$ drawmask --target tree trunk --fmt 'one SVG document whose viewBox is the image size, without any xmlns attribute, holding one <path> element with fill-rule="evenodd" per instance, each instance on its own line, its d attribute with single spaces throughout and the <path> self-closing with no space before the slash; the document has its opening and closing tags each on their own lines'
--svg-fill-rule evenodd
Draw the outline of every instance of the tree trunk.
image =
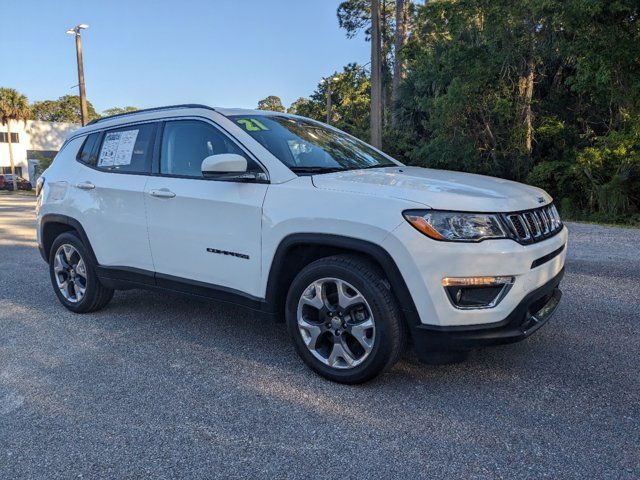
<svg viewBox="0 0 640 480">
<path fill-rule="evenodd" d="M 523 143 L 524 151 L 528 161 L 527 169 L 531 167 L 532 144 L 533 138 L 533 122 L 532 101 L 534 90 L 534 83 L 535 61 L 531 57 L 527 60 L 524 75 L 519 78 L 518 85 L 518 92 L 520 100 L 520 115 L 522 123 L 524 127 L 524 139 Z M 526 175 L 529 172 L 522 172 Z"/>
<path fill-rule="evenodd" d="M 17 190 L 17 181 L 15 173 L 14 159 L 11 138 L 11 119 L 7 119 L 7 136 L 9 151 L 10 164 L 10 168 L 12 176 L 13 190 L 15 193 Z"/>
<path fill-rule="evenodd" d="M 379 9 L 380 13 L 380 27 L 381 49 L 380 57 L 381 59 L 381 73 L 382 105 L 381 109 L 382 113 L 381 122 L 383 131 L 386 124 L 387 126 L 387 120 L 389 104 L 390 103 L 389 94 L 390 93 L 387 75 L 388 70 L 387 47 L 386 43 L 387 39 L 387 22 L 386 13 L 387 11 L 386 0 L 380 0 L 380 5 Z"/>
<path fill-rule="evenodd" d="M 332 122 L 332 97 L 331 82 L 330 78 L 327 82 L 326 105 L 326 123 L 330 125 Z"/>
<path fill-rule="evenodd" d="M 392 120 L 394 127 L 397 123 L 397 116 L 395 113 L 395 106 L 398 100 L 398 92 L 399 86 L 405 75 L 404 63 L 401 57 L 401 51 L 406 41 L 406 28 L 407 30 L 406 19 L 405 4 L 404 0 L 396 0 L 396 10 L 395 14 L 396 26 L 394 48 L 394 68 L 392 86 L 392 97 L 394 113 L 392 116 Z"/>
<path fill-rule="evenodd" d="M 371 144 L 377 148 L 382 148 L 382 82 L 381 59 L 380 11 L 380 4 L 379 0 L 371 0 L 371 18 L 372 22 L 371 35 L 371 112 L 370 116 Z"/>
</svg>

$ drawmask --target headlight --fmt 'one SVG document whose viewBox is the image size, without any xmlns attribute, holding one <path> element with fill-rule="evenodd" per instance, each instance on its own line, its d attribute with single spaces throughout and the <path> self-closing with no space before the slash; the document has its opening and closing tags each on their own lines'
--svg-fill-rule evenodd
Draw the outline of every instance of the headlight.
<svg viewBox="0 0 640 480">
<path fill-rule="evenodd" d="M 496 214 L 455 212 L 428 210 L 410 210 L 402 213 L 405 219 L 420 232 L 436 240 L 470 242 L 478 242 L 485 239 L 510 238 Z"/>
</svg>

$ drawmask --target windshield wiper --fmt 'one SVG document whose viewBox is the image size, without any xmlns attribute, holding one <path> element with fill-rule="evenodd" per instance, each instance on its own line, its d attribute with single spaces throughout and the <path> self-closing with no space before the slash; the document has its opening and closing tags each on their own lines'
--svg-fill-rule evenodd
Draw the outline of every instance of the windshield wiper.
<svg viewBox="0 0 640 480">
<path fill-rule="evenodd" d="M 377 168 L 397 167 L 401 167 L 399 165 L 393 164 L 380 164 L 378 165 L 372 165 L 357 167 L 348 168 L 347 170 L 361 170 Z"/>
<path fill-rule="evenodd" d="M 292 166 L 288 168 L 295 173 L 307 173 L 311 174 L 326 173 L 331 173 L 346 170 L 342 167 L 331 167 L 309 166 L 305 167 L 299 166 Z"/>
</svg>

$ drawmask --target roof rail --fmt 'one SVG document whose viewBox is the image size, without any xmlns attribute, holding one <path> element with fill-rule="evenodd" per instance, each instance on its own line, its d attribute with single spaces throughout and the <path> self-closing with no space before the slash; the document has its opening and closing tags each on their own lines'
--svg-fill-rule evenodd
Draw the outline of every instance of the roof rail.
<svg viewBox="0 0 640 480">
<path fill-rule="evenodd" d="M 182 108 L 201 108 L 210 110 L 215 111 L 215 109 L 209 106 L 201 104 L 179 104 L 177 105 L 173 105 L 143 109 L 127 112 L 112 115 L 95 119 L 89 122 L 87 125 L 92 125 L 104 121 L 125 116 L 157 111 Z"/>
</svg>

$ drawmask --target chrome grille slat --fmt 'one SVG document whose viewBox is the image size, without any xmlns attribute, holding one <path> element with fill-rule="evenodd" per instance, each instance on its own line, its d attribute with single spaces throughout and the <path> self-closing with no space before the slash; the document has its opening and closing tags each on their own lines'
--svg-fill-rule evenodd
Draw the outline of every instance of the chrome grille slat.
<svg viewBox="0 0 640 480">
<path fill-rule="evenodd" d="M 562 228 L 562 223 L 552 203 L 548 205 L 535 209 L 521 212 L 501 214 L 502 219 L 513 239 L 523 244 L 536 243 L 552 236 Z"/>
<path fill-rule="evenodd" d="M 537 227 L 540 233 L 540 235 L 545 235 L 546 233 L 545 229 L 544 228 L 541 216 L 541 212 L 542 210 L 538 211 L 534 211 L 532 215 L 533 215 Z"/>
<path fill-rule="evenodd" d="M 546 236 L 550 231 L 550 224 L 548 216 L 545 208 L 541 208 L 539 212 L 539 215 L 543 226 L 544 232 L 543 232 Z"/>
<path fill-rule="evenodd" d="M 552 226 L 551 220 L 548 213 L 547 209 L 542 209 L 542 211 L 546 224 L 546 232 L 547 234 L 551 232 L 553 227 Z"/>
<path fill-rule="evenodd" d="M 520 215 L 517 214 L 513 215 L 508 215 L 507 218 L 512 228 L 512 232 L 515 234 L 516 238 L 519 238 L 523 240 L 529 240 L 530 236 L 529 232 L 524 221 Z"/>
<path fill-rule="evenodd" d="M 528 212 L 524 214 L 523 215 L 528 226 L 534 238 L 538 238 L 541 234 L 541 233 L 536 223 L 534 216 L 532 212 Z"/>
</svg>

